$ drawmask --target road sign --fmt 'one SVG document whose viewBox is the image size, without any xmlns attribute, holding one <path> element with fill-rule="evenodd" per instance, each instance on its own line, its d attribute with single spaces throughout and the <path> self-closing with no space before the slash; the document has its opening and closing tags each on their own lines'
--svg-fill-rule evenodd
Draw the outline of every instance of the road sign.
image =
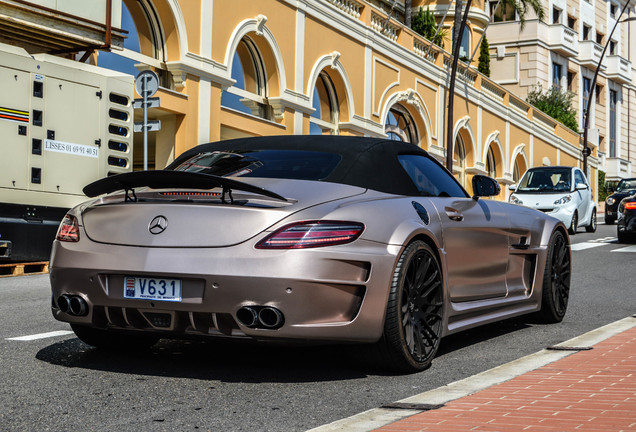
<svg viewBox="0 0 636 432">
<path fill-rule="evenodd" d="M 150 97 L 155 94 L 159 87 L 159 80 L 157 75 L 154 71 L 148 70 L 144 70 L 138 74 L 135 80 L 135 88 L 138 94 L 144 97 Z"/>
<path fill-rule="evenodd" d="M 144 170 L 148 170 L 148 131 L 159 131 L 161 126 L 160 121 L 148 121 L 148 108 L 153 106 L 149 98 L 155 94 L 159 87 L 159 80 L 157 74 L 150 70 L 144 70 L 138 74 L 135 80 L 135 88 L 137 93 L 143 97 L 139 102 L 143 112 L 143 122 L 134 122 L 134 132 L 143 132 L 144 154 Z M 157 98 L 157 108 L 159 105 L 159 98 Z M 135 99 L 134 104 L 139 103 Z"/>
<path fill-rule="evenodd" d="M 146 121 L 146 131 L 152 132 L 153 131 L 159 131 L 161 128 L 161 121 L 159 120 L 154 120 L 150 121 Z M 133 131 L 136 132 L 143 132 L 144 130 L 144 123 L 142 122 L 135 122 L 133 126 Z"/>
<path fill-rule="evenodd" d="M 134 98 L 133 104 L 133 108 L 136 109 L 141 109 L 145 107 L 148 108 L 155 108 L 160 107 L 160 98 L 158 97 L 147 97 L 149 98 L 141 99 L 143 98 L 135 99 Z M 145 104 L 144 106 L 144 101 L 145 99 Z"/>
</svg>

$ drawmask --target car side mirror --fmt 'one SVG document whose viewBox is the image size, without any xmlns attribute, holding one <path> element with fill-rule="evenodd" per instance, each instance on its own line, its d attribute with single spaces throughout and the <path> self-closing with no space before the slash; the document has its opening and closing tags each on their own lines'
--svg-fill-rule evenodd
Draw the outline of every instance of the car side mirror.
<svg viewBox="0 0 636 432">
<path fill-rule="evenodd" d="M 490 177 L 478 174 L 473 177 L 472 182 L 473 190 L 474 194 L 473 199 L 478 199 L 478 197 L 484 197 L 495 196 L 499 194 L 501 190 L 499 185 L 496 180 Z"/>
<path fill-rule="evenodd" d="M 576 186 L 576 190 L 584 190 L 588 188 L 586 184 L 582 183 L 577 183 Z"/>
<path fill-rule="evenodd" d="M 611 186 L 609 186 L 608 185 L 607 190 L 609 193 L 613 193 L 615 192 L 615 188 Z"/>
<path fill-rule="evenodd" d="M 515 192 L 517 188 L 517 186 L 515 183 L 514 185 L 510 185 L 509 188 L 509 189 L 511 192 Z"/>
</svg>

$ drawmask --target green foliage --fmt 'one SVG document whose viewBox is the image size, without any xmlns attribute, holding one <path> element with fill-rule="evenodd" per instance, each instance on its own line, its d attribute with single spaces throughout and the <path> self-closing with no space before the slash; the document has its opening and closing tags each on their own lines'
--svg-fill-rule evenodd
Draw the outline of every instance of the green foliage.
<svg viewBox="0 0 636 432">
<path fill-rule="evenodd" d="M 515 14 L 518 16 L 521 27 L 521 29 L 524 29 L 526 16 L 530 9 L 535 12 L 538 19 L 543 22 L 546 16 L 542 4 L 542 0 L 501 0 L 501 14 L 505 16 L 511 16 L 514 20 Z"/>
<path fill-rule="evenodd" d="M 437 45 L 443 48 L 444 46 L 444 39 L 446 35 L 446 31 L 442 30 L 435 37 L 438 27 L 435 18 L 428 7 L 427 8 L 425 13 L 422 7 L 420 7 L 417 14 L 412 19 L 411 28 L 417 33 L 423 36 Z"/>
<path fill-rule="evenodd" d="M 575 95 L 571 92 L 562 90 L 554 86 L 543 92 L 542 86 L 538 85 L 528 93 L 526 101 L 530 104 L 557 120 L 572 130 L 578 133 L 579 126 L 577 120 L 576 112 L 572 106 L 572 102 Z"/>
<path fill-rule="evenodd" d="M 489 45 L 486 37 L 484 36 L 480 45 L 480 54 L 478 60 L 478 71 L 488 77 L 490 77 L 490 62 Z"/>
<path fill-rule="evenodd" d="M 604 202 L 608 195 L 610 194 L 608 190 L 608 185 L 605 181 L 605 172 L 599 169 L 598 172 L 598 201 L 600 202 Z"/>
</svg>

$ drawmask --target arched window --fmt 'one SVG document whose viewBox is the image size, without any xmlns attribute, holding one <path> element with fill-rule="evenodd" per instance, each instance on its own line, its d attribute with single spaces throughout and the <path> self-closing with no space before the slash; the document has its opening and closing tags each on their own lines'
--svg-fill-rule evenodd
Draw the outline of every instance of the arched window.
<svg viewBox="0 0 636 432">
<path fill-rule="evenodd" d="M 235 80 L 235 84 L 222 93 L 221 104 L 226 107 L 269 120 L 273 118 L 272 108 L 267 103 L 267 81 L 266 70 L 261 56 L 255 44 L 247 35 L 239 43 L 233 57 L 232 64 L 231 77 Z"/>
<path fill-rule="evenodd" d="M 390 140 L 409 142 L 417 145 L 418 141 L 417 130 L 414 122 L 411 116 L 405 108 L 398 104 L 396 104 L 389 111 L 385 124 L 385 132 Z"/>
<path fill-rule="evenodd" d="M 496 161 L 494 151 L 492 146 L 491 145 L 488 149 L 486 165 L 486 172 L 487 170 L 489 176 L 493 178 L 497 177 L 496 176 Z"/>
<path fill-rule="evenodd" d="M 110 52 L 100 51 L 97 57 L 97 65 L 102 67 L 136 76 L 144 68 L 150 67 L 159 75 L 161 87 L 173 88 L 172 76 L 168 71 L 163 69 L 165 60 L 164 37 L 161 24 L 158 15 L 148 0 L 123 0 L 122 5 L 121 27 L 129 33 L 124 41 L 124 49 L 120 51 L 115 49 Z M 139 69 L 138 65 L 142 65 Z"/>
<path fill-rule="evenodd" d="M 463 33 L 459 53 L 459 58 L 468 60 L 471 54 L 470 43 L 470 31 L 468 27 L 465 27 Z"/>
<path fill-rule="evenodd" d="M 465 187 L 466 185 L 466 175 L 465 171 L 466 167 L 466 151 L 464 141 L 461 135 L 457 135 L 454 147 L 454 157 L 453 170 L 456 175 L 459 182 Z"/>
<path fill-rule="evenodd" d="M 325 71 L 321 71 L 315 85 L 312 100 L 315 111 L 311 114 L 310 121 L 310 134 L 320 135 L 323 134 L 338 134 L 339 110 L 339 105 L 335 87 L 329 76 Z"/>
<path fill-rule="evenodd" d="M 512 179 L 515 184 L 517 184 L 521 178 L 521 177 L 525 172 L 527 168 L 525 160 L 521 153 L 516 156 L 514 163 L 513 170 L 513 175 Z"/>
</svg>

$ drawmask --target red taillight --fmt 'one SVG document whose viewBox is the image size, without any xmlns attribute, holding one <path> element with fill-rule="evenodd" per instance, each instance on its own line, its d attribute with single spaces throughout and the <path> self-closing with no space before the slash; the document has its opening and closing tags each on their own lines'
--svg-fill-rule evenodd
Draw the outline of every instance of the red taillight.
<svg viewBox="0 0 636 432">
<path fill-rule="evenodd" d="M 364 225 L 356 222 L 332 221 L 309 221 L 290 224 L 276 231 L 257 244 L 255 248 L 262 249 L 290 249 L 309 248 L 338 245 L 352 242 L 360 236 L 364 229 Z"/>
<path fill-rule="evenodd" d="M 60 241 L 73 242 L 79 242 L 79 229 L 77 220 L 75 216 L 69 215 L 67 214 L 62 221 L 59 227 L 57 232 L 56 239 Z"/>
<path fill-rule="evenodd" d="M 625 207 L 624 205 L 625 210 L 636 210 L 636 201 L 633 201 L 625 203 Z"/>
</svg>

